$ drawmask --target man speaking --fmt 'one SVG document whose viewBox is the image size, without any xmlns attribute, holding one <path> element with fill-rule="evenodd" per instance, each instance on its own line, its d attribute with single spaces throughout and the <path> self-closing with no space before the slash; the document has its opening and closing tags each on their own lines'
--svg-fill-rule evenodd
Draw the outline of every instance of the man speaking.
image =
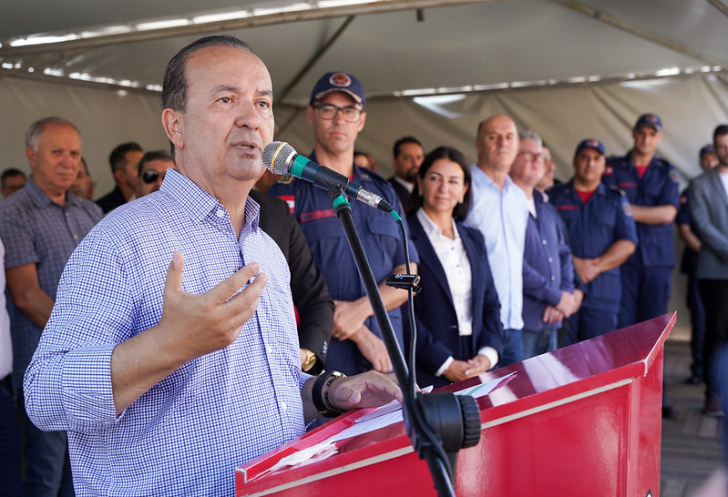
<svg viewBox="0 0 728 497">
<path fill-rule="evenodd" d="M 304 432 L 304 420 L 356 407 L 378 405 L 401 395 L 393 380 L 374 372 L 350 378 L 323 377 L 324 383 L 301 372 L 288 269 L 279 248 L 258 226 L 258 205 L 247 196 L 263 169 L 261 152 L 273 136 L 272 85 L 266 65 L 237 38 L 216 36 L 198 40 L 179 52 L 169 63 L 164 79 L 162 123 L 174 149 L 175 169 L 168 171 L 160 190 L 115 210 L 90 233 L 70 258 L 59 285 L 57 302 L 25 378 L 26 405 L 31 420 L 44 430 L 67 430 L 76 493 L 83 495 L 230 495 L 234 489 L 234 468 Z"/>
</svg>

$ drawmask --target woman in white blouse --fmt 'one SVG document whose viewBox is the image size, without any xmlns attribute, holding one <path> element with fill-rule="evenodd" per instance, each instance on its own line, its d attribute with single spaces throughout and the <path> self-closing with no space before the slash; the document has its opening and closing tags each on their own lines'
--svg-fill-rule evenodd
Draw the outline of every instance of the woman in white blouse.
<svg viewBox="0 0 728 497">
<path fill-rule="evenodd" d="M 408 201 L 406 212 L 411 237 L 419 253 L 422 291 L 415 297 L 415 312 L 417 327 L 416 363 L 418 384 L 441 386 L 483 373 L 497 364 L 502 348 L 503 332 L 500 320 L 500 307 L 489 265 L 484 241 L 480 232 L 463 224 L 470 205 L 470 172 L 463 154 L 451 147 L 439 147 L 427 155 L 419 170 L 417 183 Z"/>
</svg>

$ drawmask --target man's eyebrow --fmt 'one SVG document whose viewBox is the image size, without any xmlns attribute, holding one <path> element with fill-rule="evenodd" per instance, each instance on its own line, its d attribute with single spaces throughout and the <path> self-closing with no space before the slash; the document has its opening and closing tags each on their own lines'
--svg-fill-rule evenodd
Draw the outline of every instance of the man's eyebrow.
<svg viewBox="0 0 728 497">
<path fill-rule="evenodd" d="M 240 88 L 236 86 L 228 85 L 226 85 L 222 84 L 224 85 L 219 85 L 213 88 L 212 91 L 213 93 L 222 92 L 239 92 Z"/>
</svg>

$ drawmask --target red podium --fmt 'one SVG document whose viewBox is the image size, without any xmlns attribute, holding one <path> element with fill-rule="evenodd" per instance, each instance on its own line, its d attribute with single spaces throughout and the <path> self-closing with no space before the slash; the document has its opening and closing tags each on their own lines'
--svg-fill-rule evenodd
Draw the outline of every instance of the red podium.
<svg viewBox="0 0 728 497">
<path fill-rule="evenodd" d="M 613 496 L 658 497 L 660 489 L 661 406 L 664 342 L 676 320 L 676 314 L 663 316 L 466 380 L 446 388 L 455 391 L 504 378 L 500 385 L 487 395 L 477 399 L 481 409 L 482 435 L 478 446 L 460 451 L 458 455 L 456 493 L 460 496 Z M 236 496 L 252 495 L 303 496 L 319 495 L 370 496 L 419 496 L 436 495 L 426 463 L 416 457 L 402 422 L 330 444 L 336 453 L 302 465 L 271 470 L 282 458 L 320 444 L 353 425 L 371 409 L 348 413 L 236 469 Z"/>
</svg>

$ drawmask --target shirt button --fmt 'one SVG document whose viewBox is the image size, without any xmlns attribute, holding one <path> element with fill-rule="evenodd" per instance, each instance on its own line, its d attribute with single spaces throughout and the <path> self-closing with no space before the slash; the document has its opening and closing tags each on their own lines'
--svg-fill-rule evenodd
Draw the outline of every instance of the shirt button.
<svg viewBox="0 0 728 497">
<path fill-rule="evenodd" d="M 550 256 L 548 259 L 549 262 L 553 262 L 553 260 Z"/>
<path fill-rule="evenodd" d="M 222 209 L 218 209 L 220 210 L 217 210 L 216 214 L 218 218 L 223 218 L 224 216 L 224 211 Z"/>
<path fill-rule="evenodd" d="M 271 355 L 272 353 L 272 348 L 270 346 L 266 346 L 266 351 L 268 355 Z"/>
<path fill-rule="evenodd" d="M 285 402 L 281 402 L 280 404 L 281 410 L 287 410 L 287 403 Z"/>
<path fill-rule="evenodd" d="M 74 240 L 75 239 L 78 239 L 78 235 L 73 235 Z"/>
<path fill-rule="evenodd" d="M 551 280 L 554 281 L 555 280 L 555 276 L 551 276 Z"/>
<path fill-rule="evenodd" d="M 543 241 L 542 239 L 542 244 L 545 245 L 547 244 L 547 242 L 545 238 Z"/>
</svg>

